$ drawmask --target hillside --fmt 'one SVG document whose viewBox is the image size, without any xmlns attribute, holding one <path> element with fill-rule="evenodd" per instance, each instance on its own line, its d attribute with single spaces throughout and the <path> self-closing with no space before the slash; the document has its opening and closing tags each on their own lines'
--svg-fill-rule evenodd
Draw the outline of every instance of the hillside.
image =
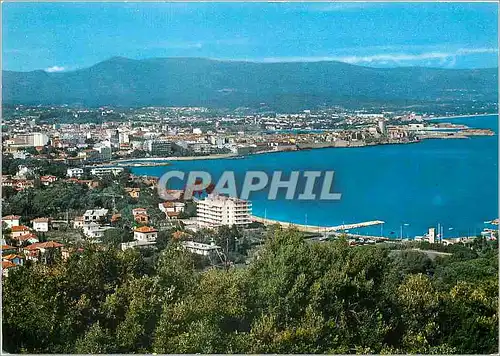
<svg viewBox="0 0 500 356">
<path fill-rule="evenodd" d="M 44 71 L 22 72 L 3 71 L 3 103 L 8 104 L 76 104 L 91 106 L 111 105 L 118 106 L 200 106 L 232 108 L 242 106 L 298 109 L 315 107 L 323 105 L 409 105 L 427 103 L 497 102 L 497 69 L 452 70 L 414 67 L 386 69 L 364 67 L 338 62 L 266 63 L 223 61 L 195 58 L 158 58 L 142 60 L 135 60 L 119 57 L 115 57 L 88 68 L 58 73 L 48 73 Z"/>
</svg>

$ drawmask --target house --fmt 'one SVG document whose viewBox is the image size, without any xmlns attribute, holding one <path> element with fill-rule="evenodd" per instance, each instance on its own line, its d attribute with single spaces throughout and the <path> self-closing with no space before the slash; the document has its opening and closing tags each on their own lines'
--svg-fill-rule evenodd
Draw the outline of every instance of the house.
<svg viewBox="0 0 500 356">
<path fill-rule="evenodd" d="M 52 175 L 49 175 L 45 176 L 41 176 L 40 179 L 41 184 L 45 185 L 47 186 L 51 184 L 57 180 L 57 177 Z"/>
<path fill-rule="evenodd" d="M 2 257 L 2 260 L 5 261 L 9 261 L 15 264 L 16 265 L 22 265 L 24 264 L 24 260 L 22 256 L 15 254 L 9 254 L 7 255 Z"/>
<path fill-rule="evenodd" d="M 83 227 L 83 232 L 87 237 L 92 238 L 99 239 L 103 237 L 104 237 L 104 235 L 105 231 L 112 228 L 111 226 L 100 226 L 98 223 L 94 222 L 88 222 L 90 223 L 85 223 Z"/>
<path fill-rule="evenodd" d="M 74 218 L 73 223 L 73 228 L 76 229 L 83 228 L 85 221 L 84 217 L 82 216 L 78 216 Z"/>
<path fill-rule="evenodd" d="M 149 220 L 149 216 L 146 214 L 136 214 L 135 216 L 134 214 L 134 219 L 137 223 L 142 224 L 148 224 Z"/>
<path fill-rule="evenodd" d="M 7 277 L 10 269 L 17 267 L 17 265 L 10 261 L 6 261 L 2 260 L 2 275 L 3 277 Z"/>
<path fill-rule="evenodd" d="M 144 241 L 140 240 L 142 241 L 134 241 L 122 243 L 120 245 L 121 249 L 124 251 L 130 248 L 154 248 L 156 244 L 156 241 Z"/>
<path fill-rule="evenodd" d="M 132 210 L 133 217 L 134 216 L 135 216 L 139 214 L 146 214 L 147 216 L 147 209 L 143 208 L 136 208 Z"/>
<path fill-rule="evenodd" d="M 110 222 L 112 223 L 116 223 L 121 220 L 121 214 L 113 214 L 111 217 Z"/>
<path fill-rule="evenodd" d="M 32 220 L 33 228 L 35 231 L 42 232 L 48 232 L 49 230 L 49 222 L 50 222 L 49 218 L 39 218 Z"/>
<path fill-rule="evenodd" d="M 13 186 L 15 190 L 20 191 L 21 191 L 28 188 L 33 188 L 34 186 L 34 180 L 20 179 L 18 179 L 14 181 Z"/>
<path fill-rule="evenodd" d="M 81 248 L 73 248 L 63 247 L 61 250 L 61 256 L 63 260 L 67 260 L 71 255 L 76 254 L 82 254 L 84 251 L 84 249 L 80 247 Z"/>
<path fill-rule="evenodd" d="M 85 223 L 92 222 L 102 222 L 106 220 L 108 215 L 109 210 L 107 209 L 98 209 L 94 210 L 87 210 L 83 215 Z"/>
<path fill-rule="evenodd" d="M 168 202 L 164 202 L 159 204 L 159 209 L 166 214 L 167 217 L 176 217 L 180 212 L 184 212 L 185 208 L 185 203 L 183 202 L 169 201 Z M 171 214 L 174 213 L 176 214 Z"/>
<path fill-rule="evenodd" d="M 140 195 L 140 188 L 125 188 L 125 191 L 133 198 L 138 199 Z"/>
<path fill-rule="evenodd" d="M 7 245 L 1 245 L 1 251 L 2 255 L 7 254 L 15 253 L 17 250 L 17 248 L 13 246 Z"/>
<path fill-rule="evenodd" d="M 4 222 L 7 226 L 7 228 L 11 228 L 14 226 L 19 226 L 20 222 L 19 222 L 21 217 L 16 215 L 10 215 L 8 216 L 2 217 L 2 222 Z"/>
<path fill-rule="evenodd" d="M 11 229 L 11 237 L 14 239 L 22 235 L 24 235 L 30 232 L 30 230 L 27 226 L 21 225 L 17 226 L 13 226 Z"/>
<path fill-rule="evenodd" d="M 147 213 L 147 209 L 143 208 L 136 208 L 132 210 L 132 212 L 134 219 L 137 223 L 144 224 L 148 224 L 149 222 L 149 217 Z"/>
<path fill-rule="evenodd" d="M 75 178 L 79 178 L 78 179 L 82 177 L 84 173 L 84 170 L 81 168 L 68 168 L 67 171 L 66 175 L 70 178 L 77 177 Z"/>
<path fill-rule="evenodd" d="M 31 233 L 28 233 L 23 235 L 15 237 L 16 243 L 17 246 L 21 246 L 26 244 L 30 244 L 39 242 L 39 240 L 37 236 L 35 234 Z"/>
<path fill-rule="evenodd" d="M 155 241 L 157 237 L 158 230 L 155 229 L 151 227 L 145 226 L 144 226 L 134 229 L 134 239 L 138 241 Z"/>
<path fill-rule="evenodd" d="M 191 241 L 182 241 L 181 244 L 186 250 L 192 253 L 204 256 L 210 256 L 216 254 L 221 248 L 218 246 L 214 244 L 207 244 Z"/>
<path fill-rule="evenodd" d="M 30 260 L 38 262 L 47 262 L 51 252 L 61 252 L 61 248 L 65 245 L 52 241 L 40 243 L 35 243 L 28 246 L 23 249 L 27 260 Z"/>
<path fill-rule="evenodd" d="M 91 170 L 91 174 L 98 177 L 102 177 L 102 176 L 110 174 L 116 176 L 125 170 L 121 167 L 98 167 L 96 168 L 92 168 Z"/>
</svg>

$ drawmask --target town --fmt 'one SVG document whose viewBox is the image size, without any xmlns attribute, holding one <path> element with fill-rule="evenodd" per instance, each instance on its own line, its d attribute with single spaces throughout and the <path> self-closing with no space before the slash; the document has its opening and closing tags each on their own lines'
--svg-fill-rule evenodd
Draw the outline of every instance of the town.
<svg viewBox="0 0 500 356">
<path fill-rule="evenodd" d="M 381 236 L 366 236 L 350 233 L 348 228 L 383 223 L 379 221 L 332 227 L 301 226 L 259 218 L 252 215 L 251 201 L 210 193 L 203 196 L 185 197 L 183 190 L 168 189 L 167 193 L 173 200 L 163 201 L 158 194 L 158 178 L 133 175 L 127 166 L 152 164 L 143 158 L 159 159 L 223 157 L 292 150 L 329 147 L 359 147 L 364 145 L 413 143 L 430 138 L 463 138 L 473 135 L 491 135 L 489 130 L 474 130 L 462 125 L 428 122 L 427 117 L 413 113 L 397 116 L 386 114 L 305 112 L 291 115 L 276 114 L 272 117 L 257 115 L 245 116 L 229 115 L 207 119 L 207 110 L 202 108 L 140 109 L 128 114 L 116 113 L 112 109 L 84 110 L 58 108 L 59 116 L 52 117 L 55 108 L 35 108 L 19 106 L 8 112 L 4 120 L 2 141 L 3 147 L 2 187 L 3 219 L 2 263 L 4 275 L 20 264 L 37 262 L 50 263 L 57 258 L 67 259 L 70 255 L 82 253 L 87 246 L 113 246 L 121 250 L 136 249 L 155 251 L 164 249 L 170 241 L 178 241 L 180 247 L 198 256 L 205 268 L 244 265 L 250 263 L 264 240 L 267 231 L 277 224 L 302 230 L 309 241 L 320 242 L 345 237 L 351 246 L 378 243 L 395 243 L 405 239 L 388 239 Z M 473 241 L 469 236 L 443 240 L 433 227 L 426 235 L 416 240 L 434 244 L 467 243 Z M 93 114 L 97 123 L 65 123 L 67 114 L 72 121 Z M 487 238 L 496 239 L 495 230 L 485 232 Z"/>
<path fill-rule="evenodd" d="M 414 143 L 424 139 L 465 138 L 478 135 L 493 135 L 493 131 L 446 123 L 429 122 L 430 116 L 408 113 L 366 113 L 337 110 L 316 111 L 306 110 L 300 113 L 288 114 L 273 113 L 268 115 L 256 114 L 222 113 L 204 108 L 144 108 L 125 111 L 111 108 L 87 109 L 73 109 L 65 107 L 34 107 L 16 106 L 4 111 L 2 142 L 4 154 L 11 154 L 15 159 L 35 156 L 77 167 L 107 163 L 118 163 L 128 160 L 147 158 L 228 157 L 260 153 L 331 147 L 359 147 L 373 145 Z"/>
</svg>

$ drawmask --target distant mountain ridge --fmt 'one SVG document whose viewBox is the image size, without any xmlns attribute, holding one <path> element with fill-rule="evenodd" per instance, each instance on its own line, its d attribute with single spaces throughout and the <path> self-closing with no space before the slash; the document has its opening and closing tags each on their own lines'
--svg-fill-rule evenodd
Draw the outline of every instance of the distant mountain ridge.
<svg viewBox="0 0 500 356">
<path fill-rule="evenodd" d="M 496 68 L 482 69 L 441 69 L 417 67 L 383 68 L 364 67 L 334 61 L 269 63 L 213 60 L 200 58 L 157 58 L 136 60 L 120 57 L 114 57 L 87 68 L 64 72 L 49 73 L 41 70 L 29 72 L 3 71 L 3 103 L 8 104 L 41 104 L 45 105 L 74 104 L 89 106 L 159 106 L 258 107 L 301 109 L 336 105 L 404 104 L 408 105 L 426 102 L 498 102 L 498 72 Z"/>
</svg>

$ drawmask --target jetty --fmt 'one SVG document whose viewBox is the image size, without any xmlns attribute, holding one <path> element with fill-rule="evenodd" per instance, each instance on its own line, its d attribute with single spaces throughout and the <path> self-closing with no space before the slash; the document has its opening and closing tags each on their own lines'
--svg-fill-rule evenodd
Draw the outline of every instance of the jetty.
<svg viewBox="0 0 500 356">
<path fill-rule="evenodd" d="M 284 227 L 292 227 L 304 232 L 319 233 L 329 234 L 336 235 L 345 234 L 349 237 L 358 238 L 362 238 L 378 240 L 388 240 L 388 238 L 380 236 L 370 236 L 354 234 L 349 233 L 345 232 L 347 230 L 372 226 L 384 224 L 385 222 L 380 220 L 376 220 L 357 223 L 350 224 L 346 224 L 335 226 L 326 226 L 306 225 L 263 218 L 256 216 L 251 216 L 253 221 L 262 223 L 268 225 L 278 224 Z"/>
</svg>

